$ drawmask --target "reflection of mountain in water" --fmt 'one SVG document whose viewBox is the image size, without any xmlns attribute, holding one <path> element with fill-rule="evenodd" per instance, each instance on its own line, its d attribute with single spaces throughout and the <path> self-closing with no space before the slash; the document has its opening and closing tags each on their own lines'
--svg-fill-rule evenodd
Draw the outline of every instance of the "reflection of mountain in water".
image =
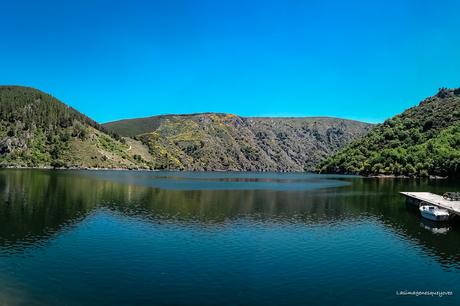
<svg viewBox="0 0 460 306">
<path fill-rule="evenodd" d="M 405 207 L 404 200 L 397 192 L 404 190 L 428 190 L 440 193 L 453 188 L 455 182 L 441 181 L 386 180 L 343 177 L 337 180 L 331 176 L 323 183 L 324 178 L 315 175 L 241 174 L 196 174 L 124 172 L 117 173 L 109 172 L 50 171 L 34 170 L 1 170 L 0 175 L 0 246 L 14 252 L 30 245 L 37 245 L 63 230 L 77 223 L 98 208 L 111 209 L 124 214 L 143 218 L 149 220 L 191 225 L 223 226 L 225 222 L 241 218 L 247 218 L 261 222 L 286 222 L 322 226 L 330 226 L 340 223 L 353 223 L 365 218 L 380 221 L 406 240 L 414 241 L 429 253 L 435 255 L 441 263 L 454 264 L 460 263 L 459 227 L 453 224 L 450 231 L 442 235 L 436 235 L 420 226 L 420 219 L 418 215 Z M 238 190 L 199 190 L 192 188 L 185 190 L 154 188 L 155 184 L 180 184 L 182 179 L 191 184 L 199 180 L 199 185 L 216 181 L 245 184 L 245 188 Z M 306 184 L 321 181 L 324 188 L 312 190 L 298 188 L 279 190 L 249 190 L 253 183 L 284 184 Z M 331 183 L 341 187 L 327 189 Z"/>
<path fill-rule="evenodd" d="M 314 194 L 297 191 L 293 192 L 281 192 L 262 190 L 170 190 L 148 187 L 143 184 L 146 180 L 143 173 L 129 172 L 130 176 L 124 177 L 124 182 L 118 177 L 114 180 L 108 179 L 105 173 L 101 178 L 96 171 L 88 173 L 68 171 L 14 170 L 2 170 L 0 174 L 0 241 L 4 244 L 33 242 L 54 233 L 64 227 L 79 221 L 94 209 L 102 206 L 130 215 L 136 215 L 153 220 L 158 219 L 180 222 L 199 222 L 214 223 L 245 216 L 261 219 L 284 219 L 308 217 L 314 215 L 318 218 L 324 218 L 331 213 L 336 218 L 342 215 L 339 205 L 333 205 L 336 199 L 326 196 L 326 191 L 318 191 Z M 333 180 L 315 179 L 322 183 L 322 187 L 346 185 L 349 183 Z M 304 182 L 296 176 L 285 182 L 275 178 L 271 180 L 287 185 L 294 179 L 296 184 L 307 184 L 311 181 Z M 242 177 L 239 182 L 251 186 L 253 179 Z M 262 182 L 272 183 L 269 177 L 259 177 Z M 223 177 L 214 179 L 229 180 Z M 173 176 L 172 183 L 176 180 Z"/>
</svg>

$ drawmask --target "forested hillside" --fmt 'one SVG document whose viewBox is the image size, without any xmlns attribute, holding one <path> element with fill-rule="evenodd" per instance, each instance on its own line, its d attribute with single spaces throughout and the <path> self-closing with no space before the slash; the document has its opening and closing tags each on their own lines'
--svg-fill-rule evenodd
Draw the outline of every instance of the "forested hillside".
<svg viewBox="0 0 460 306">
<path fill-rule="evenodd" d="M 51 96 L 36 89 L 17 86 L 0 86 L 0 167 L 30 167 L 155 169 L 207 171 L 214 170 L 257 171 L 311 171 L 323 160 L 353 140 L 366 134 L 372 126 L 366 123 L 333 118 L 243 118 L 235 115 L 210 113 L 187 115 L 169 115 L 122 121 L 101 125 Z"/>
<path fill-rule="evenodd" d="M 110 132 L 96 122 L 47 94 L 32 88 L 16 86 L 0 86 L 0 166 L 29 167 L 51 167 L 126 168 L 149 167 L 148 162 L 139 155 L 132 154 L 141 144 L 133 141 L 129 144 L 116 133 Z"/>
<path fill-rule="evenodd" d="M 434 175 L 443 176 L 458 176 L 460 169 L 460 89 L 447 89 L 443 88 L 434 96 L 427 98 L 418 105 L 407 110 L 401 114 L 389 119 L 369 132 L 367 136 L 357 140 L 344 149 L 329 158 L 318 167 L 321 172 L 336 173 L 349 173 L 369 175 L 391 175 L 424 176 Z"/>
</svg>

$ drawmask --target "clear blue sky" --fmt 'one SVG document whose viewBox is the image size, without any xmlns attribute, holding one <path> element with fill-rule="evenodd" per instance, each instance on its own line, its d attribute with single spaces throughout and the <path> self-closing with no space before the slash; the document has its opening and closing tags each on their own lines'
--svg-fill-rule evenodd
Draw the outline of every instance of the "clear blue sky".
<svg viewBox="0 0 460 306">
<path fill-rule="evenodd" d="M 1 0 L 0 84 L 16 84 L 36 87 L 50 93 L 100 122 L 159 114 L 215 111 L 233 113 L 245 116 L 336 116 L 374 122 L 379 122 L 415 104 L 424 97 L 434 94 L 439 87 L 460 87 L 460 1 L 386 0 L 367 1 L 282 0 L 278 1 L 228 0 L 101 1 L 97 0 L 69 1 L 48 1 Z"/>
</svg>

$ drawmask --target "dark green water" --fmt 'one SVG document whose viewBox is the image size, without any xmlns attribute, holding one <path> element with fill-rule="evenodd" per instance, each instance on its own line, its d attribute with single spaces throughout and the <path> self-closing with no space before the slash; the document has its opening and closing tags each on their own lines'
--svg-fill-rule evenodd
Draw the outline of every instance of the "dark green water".
<svg viewBox="0 0 460 306">
<path fill-rule="evenodd" d="M 0 170 L 0 305 L 289 305 L 398 305 L 417 304 L 460 305 L 460 227 L 458 223 L 438 225 L 422 221 L 416 210 L 407 207 L 398 191 L 421 191 L 442 192 L 460 189 L 457 181 L 427 181 L 396 179 L 368 179 L 355 177 L 300 174 L 170 173 L 86 171 Z M 438 297 L 397 295 L 396 291 L 453 291 L 453 296 Z"/>
</svg>

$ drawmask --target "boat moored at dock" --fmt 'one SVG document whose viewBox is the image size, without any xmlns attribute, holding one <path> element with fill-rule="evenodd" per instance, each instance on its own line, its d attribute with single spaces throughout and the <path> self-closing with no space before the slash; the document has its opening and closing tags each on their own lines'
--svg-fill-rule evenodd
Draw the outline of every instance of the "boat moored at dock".
<svg viewBox="0 0 460 306">
<path fill-rule="evenodd" d="M 423 217 L 429 220 L 436 221 L 448 221 L 450 215 L 447 209 L 440 208 L 436 206 L 432 205 L 421 205 L 419 208 L 420 211 L 422 216 Z"/>
<path fill-rule="evenodd" d="M 460 216 L 460 201 L 455 200 L 451 197 L 447 197 L 432 193 L 428 192 L 402 192 L 400 193 L 406 197 L 406 203 L 413 205 L 418 206 L 423 217 L 430 220 L 437 221 L 445 221 L 452 217 L 456 217 Z M 433 215 L 434 210 L 438 215 Z M 435 208 L 430 210 L 430 206 Z M 445 216 L 447 213 L 447 217 Z"/>
</svg>

